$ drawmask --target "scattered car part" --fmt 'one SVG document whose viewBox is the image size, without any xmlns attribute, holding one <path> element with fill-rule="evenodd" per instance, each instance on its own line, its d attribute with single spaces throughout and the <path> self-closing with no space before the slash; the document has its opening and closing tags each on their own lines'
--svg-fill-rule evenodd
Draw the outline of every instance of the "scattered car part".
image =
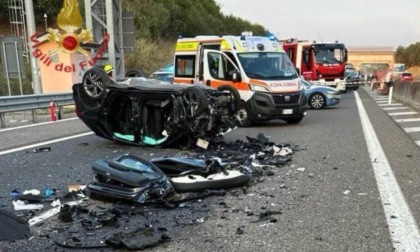
<svg viewBox="0 0 420 252">
<path fill-rule="evenodd" d="M 18 211 L 23 210 L 40 210 L 44 208 L 44 205 L 40 204 L 25 204 L 25 202 L 20 200 L 16 200 L 18 201 L 13 201 L 14 210 Z"/>
<path fill-rule="evenodd" d="M 240 186 L 244 185 L 249 182 L 251 178 L 250 174 L 245 173 L 235 170 L 227 170 L 228 163 L 223 163 L 220 158 L 212 158 L 207 160 L 184 157 L 166 157 L 162 158 L 157 158 L 150 160 L 170 177 L 170 181 L 176 192 L 195 192 L 207 190 L 217 190 Z"/>
<path fill-rule="evenodd" d="M 105 240 L 106 243 L 114 248 L 124 248 L 134 250 L 140 250 L 156 246 L 171 239 L 165 232 L 160 232 L 151 227 L 144 228 L 139 228 L 131 232 L 122 233 L 122 232 L 114 234 L 109 238 Z"/>
<path fill-rule="evenodd" d="M 206 160 L 202 159 L 186 157 L 164 157 L 160 158 L 154 158 L 149 161 L 154 164 L 168 176 L 170 177 L 181 176 L 189 174 L 203 175 L 207 175 L 217 173 L 221 171 L 225 171 L 226 163 L 222 163 L 219 158 L 211 158 Z"/>
<path fill-rule="evenodd" d="M 92 196 L 99 195 L 114 198 L 133 201 L 140 203 L 146 203 L 152 200 L 161 198 L 173 191 L 173 189 L 168 179 L 160 169 L 153 164 L 136 156 L 126 154 L 128 155 L 123 155 L 113 160 L 103 160 L 105 159 L 96 160 L 93 164 L 93 170 L 96 181 L 93 182 L 87 185 L 86 189 Z"/>
<path fill-rule="evenodd" d="M 77 115 L 98 136 L 111 140 L 134 145 L 163 146 L 174 144 L 181 139 L 188 139 L 191 144 L 200 139 L 209 141 L 228 132 L 237 126 L 237 120 L 234 114 L 235 102 L 229 93 L 221 92 L 209 87 L 198 85 L 163 84 L 158 81 L 142 78 L 132 78 L 119 82 L 113 82 L 100 68 L 91 68 L 84 74 L 83 83 L 73 84 L 73 97 L 75 101 Z"/>
<path fill-rule="evenodd" d="M 6 211 L 2 209 L 0 209 L 0 241 L 14 241 L 24 239 L 28 239 L 31 235 L 29 227 L 27 223 L 22 219 L 13 214 Z"/>
<path fill-rule="evenodd" d="M 29 152 L 36 153 L 45 152 L 49 152 L 51 151 L 51 147 L 40 147 L 42 148 L 38 148 L 31 150 L 33 151 L 27 151 L 27 153 L 31 153 Z"/>
<path fill-rule="evenodd" d="M 246 174 L 236 170 L 229 170 L 229 171 L 212 174 L 206 177 L 198 175 L 190 175 L 170 178 L 171 183 L 177 192 L 194 192 L 206 190 L 210 189 L 211 190 L 224 189 L 246 185 L 250 181 L 251 177 L 251 174 Z"/>
</svg>

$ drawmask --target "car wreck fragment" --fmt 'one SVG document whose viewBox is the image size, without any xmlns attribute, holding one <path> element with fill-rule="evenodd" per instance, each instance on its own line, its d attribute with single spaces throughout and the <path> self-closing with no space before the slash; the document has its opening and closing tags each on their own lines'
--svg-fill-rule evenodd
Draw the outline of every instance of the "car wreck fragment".
<svg viewBox="0 0 420 252">
<path fill-rule="evenodd" d="M 279 203 L 275 201 L 275 191 L 257 193 L 259 187 L 252 188 L 254 184 L 269 180 L 261 176 L 279 175 L 282 167 L 292 160 L 293 153 L 303 149 L 296 145 L 288 143 L 275 144 L 268 137 L 260 133 L 257 138 L 247 137 L 247 141 L 238 140 L 233 142 L 213 141 L 206 150 L 198 147 L 170 156 L 165 156 L 145 160 L 133 154 L 118 155 L 115 159 L 97 159 L 92 166 L 94 181 L 87 184 L 68 184 L 68 193 L 63 196 L 60 190 L 56 190 L 54 194 L 50 194 L 48 190 L 42 190 L 40 195 L 36 195 L 39 190 L 31 189 L 29 195 L 21 194 L 21 190 L 15 189 L 10 194 L 13 200 L 19 199 L 28 203 L 38 203 L 45 207 L 41 210 L 25 210 L 15 211 L 41 239 L 55 241 L 49 242 L 45 250 L 61 248 L 82 249 L 123 249 L 138 250 L 163 245 L 172 240 L 179 240 L 179 234 L 186 231 L 185 227 L 203 224 L 217 216 L 224 222 L 242 213 L 251 225 L 268 226 L 279 222 L 275 215 L 281 215 L 284 210 Z M 237 226 L 236 235 L 247 234 L 252 226 Z M 266 202 L 252 207 L 254 195 Z M 235 198 L 241 200 L 246 199 L 241 207 L 237 207 L 238 201 L 230 201 Z M 227 196 L 225 200 L 220 197 L 215 197 L 207 201 L 201 199 L 210 196 Z M 282 191 L 288 184 L 278 184 Z M 21 239 L 26 239 L 29 233 Z M 214 216 L 213 211 L 219 212 Z"/>
<path fill-rule="evenodd" d="M 192 192 L 208 190 L 215 190 L 226 189 L 246 185 L 251 179 L 251 175 L 247 170 L 243 169 L 241 171 L 230 169 L 229 163 L 222 162 L 220 158 L 213 158 L 205 160 L 186 157 L 166 157 L 162 158 L 157 158 L 150 160 L 152 162 L 167 174 L 171 176 L 170 180 L 176 192 Z M 174 173 L 178 170 L 178 174 Z"/>
<path fill-rule="evenodd" d="M 165 174 L 148 161 L 132 155 L 124 155 L 112 160 L 106 160 L 102 159 L 98 160 L 93 163 L 93 169 L 95 181 L 89 184 L 86 189 L 91 195 L 111 197 L 142 203 L 147 203 L 149 200 L 162 198 L 174 190 Z"/>
<path fill-rule="evenodd" d="M 95 181 L 86 186 L 87 191 L 92 195 L 100 195 L 108 197 L 132 201 L 139 203 L 152 203 L 160 200 L 170 202 L 169 198 L 173 193 L 202 192 L 206 190 L 220 190 L 247 185 L 251 180 L 253 176 L 269 175 L 274 173 L 269 168 L 275 169 L 290 161 L 293 151 L 289 144 L 278 145 L 268 141 L 268 138 L 260 134 L 258 138 L 248 138 L 248 142 L 238 141 L 231 143 L 219 142 L 215 148 L 212 144 L 209 149 L 195 157 L 187 156 L 170 156 L 154 158 L 149 161 L 130 154 L 123 155 L 113 160 L 100 159 L 93 162 L 93 170 Z"/>
<path fill-rule="evenodd" d="M 102 69 L 92 68 L 84 74 L 82 83 L 73 84 L 73 97 L 75 102 L 77 115 L 96 135 L 107 139 L 130 144 L 145 146 L 166 146 L 177 143 L 182 139 L 187 139 L 191 145 L 199 140 L 207 142 L 234 129 L 237 125 L 236 113 L 238 101 L 230 93 L 222 92 L 206 86 L 194 85 L 166 84 L 155 80 L 140 78 L 131 78 L 116 82 L 110 79 Z"/>
<path fill-rule="evenodd" d="M 87 185 L 87 190 L 91 196 L 102 196 L 132 201 L 139 203 L 153 203 L 168 198 L 167 202 L 171 202 L 169 195 L 175 192 L 201 192 L 207 190 L 219 190 L 237 186 L 242 186 L 249 182 L 251 178 L 250 174 L 245 173 L 235 170 L 226 170 L 227 164 L 212 160 L 202 160 L 186 158 L 166 158 L 156 159 L 155 163 L 147 161 L 139 157 L 127 154 L 119 157 L 113 160 L 107 160 L 103 159 L 97 160 L 93 163 L 93 169 L 95 181 Z M 180 171 L 176 176 L 173 172 L 170 177 L 166 176 L 155 164 L 161 165 L 166 170 L 165 166 L 168 167 L 168 163 L 179 166 Z"/>
</svg>

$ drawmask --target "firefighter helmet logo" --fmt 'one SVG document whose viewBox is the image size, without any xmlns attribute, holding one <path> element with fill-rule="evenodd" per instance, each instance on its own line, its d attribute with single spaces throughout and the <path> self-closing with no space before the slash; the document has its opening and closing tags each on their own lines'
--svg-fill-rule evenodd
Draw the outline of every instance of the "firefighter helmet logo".
<svg viewBox="0 0 420 252">
<path fill-rule="evenodd" d="M 98 49 L 95 54 L 91 56 L 89 52 L 81 47 L 81 44 L 88 42 L 93 41 L 93 36 L 91 30 L 86 30 L 82 28 L 83 20 L 79 10 L 78 0 L 64 0 L 63 6 L 57 17 L 57 25 L 59 29 L 48 28 L 47 33 L 39 37 L 38 37 L 36 32 L 31 36 L 32 48 L 34 48 L 32 55 L 45 65 L 50 66 L 53 62 L 53 58 L 52 56 L 60 52 L 72 54 L 77 52 L 91 58 L 87 61 L 82 61 L 77 65 L 83 70 L 88 65 L 93 66 L 101 59 L 108 49 L 108 44 L 110 40 L 110 36 L 107 32 L 103 33 L 102 41 L 100 44 Z M 57 71 L 74 72 L 76 71 L 76 64 L 66 65 L 59 62 L 54 64 Z M 58 46 L 47 52 L 38 47 L 45 41 L 49 41 Z"/>
<path fill-rule="evenodd" d="M 48 28 L 48 32 L 46 35 L 46 37 L 49 41 L 54 42 L 58 45 L 58 47 L 50 51 L 50 55 L 63 51 L 69 53 L 79 52 L 85 55 L 89 55 L 87 51 L 80 47 L 80 43 L 85 43 L 93 40 L 92 32 L 90 30 L 86 30 L 82 29 L 83 21 L 82 17 L 79 10 L 78 1 L 76 0 L 64 0 L 63 6 L 59 13 L 57 17 L 57 24 L 61 31 L 57 29 Z"/>
</svg>

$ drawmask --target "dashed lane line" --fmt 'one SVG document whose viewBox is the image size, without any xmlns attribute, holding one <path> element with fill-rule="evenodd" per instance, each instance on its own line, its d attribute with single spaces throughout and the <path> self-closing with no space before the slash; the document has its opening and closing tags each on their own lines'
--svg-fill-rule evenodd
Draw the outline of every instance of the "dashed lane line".
<svg viewBox="0 0 420 252">
<path fill-rule="evenodd" d="M 72 139 L 86 136 L 94 134 L 94 132 L 86 132 L 88 133 L 84 133 L 67 137 L 60 138 L 35 144 L 29 145 L 24 146 L 8 150 L 2 151 L 0 151 L 0 156 L 3 155 L 7 154 L 24 150 L 39 147 L 44 145 L 48 145 L 54 143 L 65 141 Z"/>
<path fill-rule="evenodd" d="M 415 115 L 419 113 L 417 112 L 412 111 L 410 112 L 399 112 L 389 113 L 388 115 L 392 116 L 407 115 Z"/>
<path fill-rule="evenodd" d="M 420 132 L 420 127 L 406 127 L 408 128 L 404 128 L 405 132 L 410 133 L 416 132 Z"/>
<path fill-rule="evenodd" d="M 359 113 L 366 142 L 371 160 L 375 160 L 372 164 L 386 219 L 390 235 L 395 251 L 420 251 L 420 234 L 419 229 L 395 177 L 392 169 L 374 130 L 358 93 L 354 92 Z"/>
<path fill-rule="evenodd" d="M 404 119 L 395 119 L 395 121 L 399 123 L 408 122 L 416 122 L 420 121 L 420 118 L 408 118 Z"/>
<path fill-rule="evenodd" d="M 401 106 L 404 104 L 400 103 L 392 103 L 390 104 L 387 103 L 383 104 L 377 104 L 380 106 Z"/>
<path fill-rule="evenodd" d="M 407 107 L 387 107 L 382 109 L 387 111 L 391 110 L 397 110 L 406 109 L 410 109 Z"/>
</svg>

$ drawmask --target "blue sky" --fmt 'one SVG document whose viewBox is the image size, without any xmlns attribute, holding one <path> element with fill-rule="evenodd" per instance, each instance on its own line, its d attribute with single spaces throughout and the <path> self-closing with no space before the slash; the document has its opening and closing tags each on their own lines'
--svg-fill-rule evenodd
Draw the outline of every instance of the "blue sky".
<svg viewBox="0 0 420 252">
<path fill-rule="evenodd" d="M 293 38 L 323 41 L 333 41 L 337 40 L 344 43 L 348 46 L 389 46 L 396 47 L 409 45 L 420 41 L 420 0 L 319 0 L 291 0 L 287 1 L 275 0 L 216 0 L 224 14 L 237 16 L 254 23 L 261 24 L 281 39 Z"/>
</svg>

